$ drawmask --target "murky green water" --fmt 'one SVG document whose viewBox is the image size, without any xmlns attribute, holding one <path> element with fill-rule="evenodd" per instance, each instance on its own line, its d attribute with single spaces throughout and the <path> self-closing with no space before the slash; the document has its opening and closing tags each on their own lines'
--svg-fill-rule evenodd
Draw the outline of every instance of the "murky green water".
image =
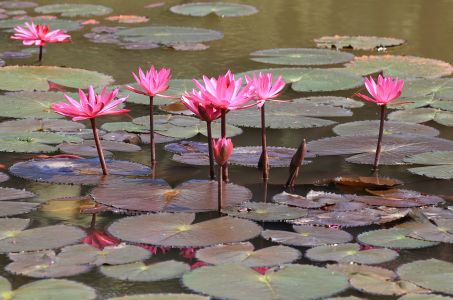
<svg viewBox="0 0 453 300">
<path fill-rule="evenodd" d="M 404 46 L 387 49 L 388 54 L 411 55 L 432 58 L 453 62 L 453 53 L 450 46 L 453 36 L 453 2 L 448 0 L 378 0 L 288 0 L 282 1 L 274 0 L 240 1 L 255 6 L 260 10 L 256 15 L 238 18 L 220 18 L 213 16 L 198 18 L 182 16 L 171 13 L 168 7 L 188 1 L 166 1 L 165 6 L 153 9 L 143 9 L 151 1 L 91 0 L 77 3 L 97 3 L 112 7 L 115 14 L 133 14 L 149 16 L 149 25 L 166 25 L 202 27 L 221 31 L 226 36 L 221 40 L 209 42 L 210 48 L 204 51 L 177 51 L 166 49 L 138 50 L 123 50 L 114 45 L 92 43 L 83 37 L 89 27 L 72 33 L 73 43 L 50 47 L 45 55 L 45 64 L 96 70 L 113 76 L 118 84 L 132 82 L 131 72 L 140 66 L 147 67 L 152 64 L 171 68 L 174 78 L 187 78 L 198 77 L 202 74 L 217 75 L 231 68 L 235 73 L 269 66 L 249 60 L 249 53 L 255 50 L 284 47 L 316 47 L 312 39 L 325 35 L 341 34 L 348 35 L 372 35 L 402 38 L 408 41 Z M 112 280 L 103 276 L 95 269 L 89 273 L 71 278 L 96 288 L 101 299 L 116 295 L 165 292 L 188 292 L 175 280 L 143 284 Z M 317 180 L 342 175 L 368 175 L 370 167 L 346 163 L 342 157 L 321 157 L 313 160 L 312 164 L 303 167 L 297 183 L 311 184 Z M 409 174 L 404 166 L 382 166 L 381 175 L 397 178 L 405 181 L 405 188 L 428 193 L 453 195 L 452 182 L 447 180 L 434 180 Z M 156 177 L 164 178 L 172 185 L 194 178 L 205 179 L 208 168 L 181 165 L 170 160 L 172 154 L 165 152 L 162 144 L 157 146 L 159 162 Z M 69 209 L 72 203 L 68 201 L 64 210 L 56 210 L 46 205 L 40 210 L 29 215 L 33 220 L 33 226 L 58 223 L 73 224 L 88 228 L 92 216 L 78 214 L 77 208 Z M 85 194 L 90 189 L 80 187 L 37 183 L 12 178 L 3 185 L 24 188 L 37 194 L 40 202 L 61 197 Z M 334 135 L 329 126 L 315 129 L 291 130 L 268 130 L 268 140 L 270 145 L 297 147 L 303 138 L 311 140 Z M 443 245 L 419 250 L 402 250 L 399 259 L 383 266 L 394 270 L 399 264 L 417 259 L 432 257 L 453 261 L 452 246 Z M 257 201 L 263 199 L 263 190 L 258 170 L 236 166 L 229 169 L 232 182 L 250 187 Z M 339 122 L 349 122 L 355 120 L 377 119 L 378 111 L 375 106 L 367 104 L 364 108 L 354 110 L 354 116 L 349 118 L 329 118 Z M 287 176 L 287 169 L 272 169 L 269 190 L 269 197 L 279 192 Z M 235 145 L 260 145 L 259 129 L 245 129 L 243 134 L 234 138 Z M 116 154 L 117 158 L 149 164 L 148 147 L 143 146 L 143 151 L 132 154 Z M 2 154 L 0 162 L 9 166 L 19 160 L 25 160 L 33 155 Z M 0 275 L 7 277 L 16 287 L 32 280 L 0 271 Z M 453 139 L 453 134 L 450 128 L 431 122 L 427 124 L 440 130 L 440 137 Z M 102 228 L 119 217 L 109 214 L 98 216 L 97 228 Z M 133 117 L 147 115 L 147 106 L 127 105 L 133 110 Z M 152 257 L 153 261 L 171 258 L 181 259 L 175 249 L 169 254 Z M 288 89 L 284 96 L 289 99 L 314 94 L 310 93 L 297 93 Z M 351 96 L 355 91 L 324 93 L 328 95 Z M 0 33 L 0 46 L 10 42 L 6 33 Z M 28 64 L 34 59 L 8 61 L 9 64 Z M 260 247 L 271 244 L 261 239 L 256 239 L 256 245 Z M 0 256 L 1 269 L 9 262 L 5 256 Z M 304 193 L 314 187 L 307 185 L 299 188 L 299 192 Z M 284 225 L 262 224 L 267 228 L 280 227 Z M 60 2 L 39 0 L 39 4 L 56 3 Z M 357 55 L 371 53 L 363 51 L 353 51 Z M 359 294 L 349 290 L 343 294 Z M 309 262 L 304 258 L 299 262 Z M 210 214 L 199 216 L 205 218 Z M 143 26 L 139 24 L 127 26 Z M 16 45 L 11 48 L 20 48 Z"/>
</svg>

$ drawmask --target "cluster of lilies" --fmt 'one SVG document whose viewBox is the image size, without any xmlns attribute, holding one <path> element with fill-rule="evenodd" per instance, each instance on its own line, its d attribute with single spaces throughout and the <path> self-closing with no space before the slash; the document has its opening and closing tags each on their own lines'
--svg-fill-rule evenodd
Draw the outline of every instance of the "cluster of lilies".
<svg viewBox="0 0 453 300">
<path fill-rule="evenodd" d="M 222 187 L 223 181 L 228 181 L 227 162 L 233 151 L 233 143 L 226 135 L 226 116 L 229 111 L 250 108 L 256 106 L 261 111 L 262 143 L 262 151 L 260 162 L 264 181 L 269 178 L 269 161 L 266 142 L 265 105 L 267 101 L 273 101 L 286 102 L 277 99 L 286 85 L 281 76 L 274 78 L 272 73 L 264 73 L 255 74 L 251 77 L 236 78 L 230 70 L 222 75 L 210 78 L 204 75 L 201 81 L 194 79 L 195 89 L 186 92 L 178 97 L 182 103 L 200 119 L 207 124 L 210 170 L 210 178 L 214 180 L 214 159 L 219 166 L 218 180 L 219 184 L 219 210 L 222 203 Z M 52 108 L 56 113 L 72 118 L 73 121 L 90 120 L 103 174 L 108 176 L 108 171 L 96 127 L 95 119 L 101 116 L 123 114 L 130 110 L 118 107 L 129 97 L 117 98 L 120 89 L 114 89 L 110 92 L 105 88 L 98 94 L 91 85 L 87 93 L 79 89 L 79 102 L 64 93 L 67 102 L 52 104 Z M 377 104 L 381 109 L 381 119 L 375 158 L 373 169 L 377 169 L 379 162 L 385 117 L 386 106 L 391 102 L 400 97 L 403 88 L 404 82 L 396 78 L 379 76 L 376 82 L 372 77 L 366 78 L 364 84 L 370 95 L 356 94 L 360 98 Z M 139 68 L 138 74 L 132 74 L 139 87 L 125 86 L 128 90 L 150 97 L 150 121 L 151 165 L 156 163 L 153 123 L 153 100 L 154 96 L 169 97 L 161 94 L 168 89 L 171 78 L 171 70 L 164 68 L 157 70 L 153 66 L 145 72 Z M 15 28 L 15 34 L 10 38 L 20 40 L 26 45 L 40 46 L 40 53 L 39 60 L 42 60 L 42 47 L 47 43 L 60 43 L 70 41 L 70 36 L 61 30 L 50 31 L 49 26 L 26 23 L 24 27 L 19 26 Z M 212 138 L 211 125 L 216 119 L 221 119 L 221 137 L 216 140 Z"/>
</svg>

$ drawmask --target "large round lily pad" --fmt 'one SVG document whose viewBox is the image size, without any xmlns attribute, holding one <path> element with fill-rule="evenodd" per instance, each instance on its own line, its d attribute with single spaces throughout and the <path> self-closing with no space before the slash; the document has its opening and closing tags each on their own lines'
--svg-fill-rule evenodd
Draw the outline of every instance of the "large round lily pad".
<svg viewBox="0 0 453 300">
<path fill-rule="evenodd" d="M 248 202 L 237 206 L 230 206 L 223 209 L 222 208 L 222 212 L 230 216 L 248 219 L 256 221 L 267 222 L 274 222 L 283 221 L 300 218 L 307 215 L 307 211 L 303 209 L 279 204 L 271 203 L 252 202 Z"/>
<path fill-rule="evenodd" d="M 351 62 L 346 65 L 347 69 L 359 75 L 368 75 L 374 73 L 383 72 L 383 76 L 394 76 L 402 79 L 406 79 L 410 80 L 422 78 L 436 78 L 449 75 L 453 73 L 453 66 L 446 62 L 433 59 L 410 56 L 381 55 L 379 56 L 365 56 L 357 57 Z"/>
<path fill-rule="evenodd" d="M 82 28 L 82 24 L 79 22 L 74 20 L 56 19 L 50 19 L 39 16 L 34 17 L 20 18 L 19 19 L 13 18 L 0 20 L 0 29 L 4 29 L 6 31 L 11 31 L 15 27 L 24 25 L 25 22 L 44 23 L 52 28 L 56 28 L 67 31 L 73 31 L 78 30 Z"/>
<path fill-rule="evenodd" d="M 429 259 L 425 260 L 419 260 L 405 264 L 399 267 L 397 271 L 398 275 L 403 279 L 414 283 L 424 288 L 443 293 L 453 295 L 453 287 L 450 283 L 453 278 L 453 263 L 436 259 Z"/>
<path fill-rule="evenodd" d="M 113 11 L 111 8 L 104 6 L 100 5 L 86 4 L 73 4 L 66 3 L 64 4 L 55 4 L 40 6 L 34 9 L 36 12 L 44 14 L 60 14 L 65 17 L 90 16 L 100 16 L 104 15 L 109 14 Z"/>
<path fill-rule="evenodd" d="M 347 155 L 356 154 L 347 158 L 346 161 L 354 163 L 365 164 L 373 164 L 376 149 L 377 139 L 375 136 L 363 136 L 359 138 L 355 136 L 338 136 L 336 137 L 326 138 L 314 141 L 308 142 L 308 149 L 309 153 L 320 156 L 331 155 Z M 383 165 L 393 165 L 404 164 L 404 158 L 408 155 L 421 153 L 429 151 L 442 150 L 450 150 L 453 146 L 452 141 L 435 137 L 391 134 L 392 135 L 383 135 L 380 164 Z"/>
<path fill-rule="evenodd" d="M 414 249 L 434 246 L 438 243 L 415 239 L 408 236 L 411 232 L 411 229 L 401 228 L 391 228 L 389 229 L 383 229 L 365 232 L 360 234 L 357 238 L 359 242 L 370 245 L 378 247 L 384 247 L 402 249 Z"/>
<path fill-rule="evenodd" d="M 39 207 L 39 203 L 20 202 L 16 201 L 0 201 L 0 217 L 5 217 L 23 214 L 30 212 L 38 208 Z"/>
<path fill-rule="evenodd" d="M 241 243 L 225 245 L 219 245 L 201 249 L 196 252 L 196 258 L 204 262 L 215 265 L 220 264 L 239 264 L 250 267 L 270 267 L 293 262 L 301 257 L 301 253 L 296 249 L 285 246 L 273 246 L 260 249 L 254 251 L 254 246 L 249 242 Z"/>
<path fill-rule="evenodd" d="M 421 288 L 410 282 L 402 280 L 390 280 L 387 278 L 383 278 L 379 276 L 369 275 L 357 274 L 350 277 L 350 283 L 353 288 L 359 291 L 370 294 L 375 295 L 392 296 L 396 296 L 403 295 L 409 293 L 426 293 L 430 291 Z"/>
<path fill-rule="evenodd" d="M 66 141 L 69 142 L 80 142 L 81 138 L 62 135 L 54 133 L 44 132 L 26 132 L 22 133 L 16 132 L 10 132 L 6 133 L 0 133 L 0 151 L 3 152 L 34 153 L 48 153 L 57 151 L 57 148 L 50 145 L 61 143 Z"/>
<path fill-rule="evenodd" d="M 91 193 L 96 202 L 119 209 L 136 212 L 156 212 L 160 211 L 171 212 L 200 212 L 214 210 L 218 209 L 217 191 L 218 187 L 217 182 L 213 181 L 195 180 L 188 181 L 181 184 L 174 188 L 170 187 L 164 180 L 140 179 L 120 179 L 116 180 L 110 180 L 94 189 Z M 244 187 L 232 183 L 224 185 L 224 206 L 239 204 L 248 201 L 252 198 L 252 194 L 250 190 Z"/>
<path fill-rule="evenodd" d="M 185 286 L 195 291 L 218 298 L 237 299 L 239 300 L 244 299 L 250 300 L 257 299 L 261 300 L 274 299 L 315 299 L 327 297 L 339 293 L 348 287 L 348 283 L 346 277 L 338 273 L 330 271 L 324 268 L 307 265 L 299 265 L 295 264 L 283 265 L 282 267 L 269 270 L 263 275 L 245 266 L 230 264 L 210 266 L 197 269 L 184 275 L 182 281 Z"/>
<path fill-rule="evenodd" d="M 254 61 L 265 63 L 285 65 L 296 65 L 300 66 L 307 65 L 329 65 L 343 63 L 350 61 L 355 57 L 352 54 L 345 52 L 331 50 L 307 48 L 279 48 L 273 49 L 261 50 L 253 52 L 250 55 L 254 57 L 250 58 Z"/>
<path fill-rule="evenodd" d="M 202 17 L 206 16 L 210 14 L 214 14 L 220 17 L 235 17 L 246 16 L 254 14 L 259 11 L 253 6 L 235 3 L 221 2 L 203 2 L 201 3 L 190 3 L 173 6 L 169 10 L 174 13 L 179 14 L 198 17 Z"/>
<path fill-rule="evenodd" d="M 451 219 L 434 219 L 433 223 L 427 222 L 414 222 L 404 223 L 397 226 L 399 228 L 404 228 L 410 230 L 410 233 L 408 233 L 408 236 L 414 238 L 427 241 L 436 242 L 453 243 L 453 223 Z"/>
<path fill-rule="evenodd" d="M 78 282 L 61 279 L 46 279 L 32 282 L 21 286 L 15 290 L 13 290 L 11 285 L 6 278 L 0 276 L 0 289 L 3 299 L 14 300 L 49 300 L 54 299 L 77 300 L 92 300 L 96 298 L 96 292 L 93 288 Z"/>
<path fill-rule="evenodd" d="M 270 240 L 274 242 L 286 245 L 295 246 L 309 247 L 330 244 L 340 244 L 349 242 L 354 238 L 347 232 L 342 230 L 322 227 L 308 226 L 301 225 L 303 226 L 293 226 L 294 232 L 279 230 L 264 230 L 262 233 L 262 237 Z"/>
<path fill-rule="evenodd" d="M 323 192 L 317 191 L 309 191 L 305 197 L 297 194 L 293 194 L 285 192 L 278 194 L 274 195 L 273 200 L 275 202 L 292 206 L 300 207 L 305 208 L 320 208 L 325 206 L 344 202 L 348 202 L 352 199 L 345 195 Z"/>
<path fill-rule="evenodd" d="M 68 184 L 95 185 L 99 183 L 103 178 L 101 169 L 98 158 L 82 159 L 58 158 L 50 159 L 35 159 L 17 163 L 10 167 L 10 172 L 16 176 L 35 181 Z M 151 171 L 149 167 L 136 163 L 126 161 L 112 160 L 107 159 L 106 163 L 111 175 L 138 176 L 143 176 L 148 175 Z"/>
<path fill-rule="evenodd" d="M 387 248 L 361 249 L 360 245 L 355 243 L 332 245 L 320 246 L 307 250 L 306 255 L 309 259 L 317 261 L 334 261 L 346 263 L 374 264 L 378 264 L 390 261 L 395 259 L 400 255 L 395 251 Z"/>
<path fill-rule="evenodd" d="M 432 178 L 443 179 L 453 179 L 453 151 L 433 151 L 435 152 L 430 152 L 413 155 L 405 158 L 404 161 L 408 163 L 425 165 L 429 165 L 429 166 L 410 168 L 407 170 L 412 173 Z"/>
<path fill-rule="evenodd" d="M 96 86 L 103 86 L 108 85 L 113 82 L 113 77 L 94 71 L 90 71 L 86 70 L 51 66 L 7 66 L 0 69 L 0 90 L 13 91 L 36 91 L 47 91 L 49 87 L 47 81 L 51 81 L 60 85 L 73 88 L 87 88 L 91 85 Z"/>
<path fill-rule="evenodd" d="M 340 124 L 334 127 L 333 130 L 337 135 L 346 136 L 360 136 L 364 135 L 368 136 L 377 136 L 380 120 L 366 120 L 364 121 L 358 121 Z M 439 135 L 439 131 L 437 129 L 427 126 L 419 124 L 410 123 L 394 121 L 385 121 L 384 133 L 385 135 L 398 134 L 406 134 L 417 135 L 430 136 L 434 137 Z"/>
<path fill-rule="evenodd" d="M 180 247 L 180 248 L 208 246 L 223 243 L 228 243 L 246 241 L 259 235 L 261 231 L 261 227 L 251 221 L 228 217 L 224 217 L 192 224 L 196 215 L 189 213 L 180 213 L 176 214 L 166 213 L 160 213 L 152 215 L 144 215 L 133 217 L 124 218 L 112 224 L 108 229 L 109 233 L 118 238 L 130 242 L 148 244 L 165 247 Z"/>
<path fill-rule="evenodd" d="M 163 261 L 147 265 L 141 262 L 135 263 L 111 266 L 101 266 L 100 271 L 106 276 L 121 280 L 147 282 L 165 280 L 179 278 L 186 272 L 190 270 L 190 266 L 185 263 L 171 260 L 169 261 Z"/>
<path fill-rule="evenodd" d="M 400 39 L 396 38 L 385 37 L 367 36 L 345 36 L 335 35 L 333 36 L 325 36 L 315 39 L 316 46 L 322 48 L 344 49 L 367 50 L 371 50 L 381 48 L 381 47 L 385 48 L 397 46 L 404 44 L 405 40 Z"/>
<path fill-rule="evenodd" d="M 453 112 L 432 108 L 417 108 L 414 109 L 395 111 L 389 114 L 388 117 L 389 120 L 417 123 L 422 123 L 426 122 L 433 121 L 445 126 L 453 126 Z"/>
<path fill-rule="evenodd" d="M 3 237 L 0 241 L 0 252 L 2 253 L 26 251 L 34 251 L 59 248 L 68 245 L 76 243 L 82 239 L 85 235 L 84 231 L 76 227 L 65 225 L 51 225 L 53 226 L 40 227 L 21 231 L 20 229 L 12 231 L 11 230 L 3 229 Z"/>
<path fill-rule="evenodd" d="M 159 44 L 186 43 L 197 43 L 215 40 L 223 38 L 223 33 L 209 29 L 199 28 L 168 26 L 149 26 L 147 27 L 138 27 L 122 29 L 115 33 L 118 36 L 123 40 L 129 42 L 139 42 L 144 41 Z"/>
<path fill-rule="evenodd" d="M 28 119 L 13 120 L 2 122 L 0 124 L 0 133 L 8 133 L 17 132 L 21 133 L 26 132 L 54 132 L 58 133 L 67 134 L 77 133 L 86 128 L 85 125 L 79 122 L 75 122 L 66 120 L 50 119 L 30 119 L 26 118 Z"/>
</svg>

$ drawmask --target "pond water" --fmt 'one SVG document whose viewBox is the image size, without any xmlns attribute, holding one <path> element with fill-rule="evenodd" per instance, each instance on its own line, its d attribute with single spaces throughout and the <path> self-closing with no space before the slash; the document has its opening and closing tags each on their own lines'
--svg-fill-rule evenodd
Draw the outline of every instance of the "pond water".
<svg viewBox="0 0 453 300">
<path fill-rule="evenodd" d="M 135 72 L 139 67 L 148 68 L 150 64 L 171 68 L 174 79 L 198 78 L 202 75 L 216 76 L 230 69 L 236 73 L 259 69 L 286 66 L 260 63 L 250 60 L 250 53 L 259 50 L 275 48 L 316 48 L 314 38 L 333 35 L 359 35 L 393 37 L 407 40 L 404 45 L 389 48 L 383 53 L 373 50 L 344 50 L 355 55 L 409 55 L 453 62 L 453 53 L 449 46 L 453 36 L 453 2 L 448 0 L 431 1 L 421 0 L 386 0 L 338 1 L 332 0 L 240 1 L 254 6 L 260 11 L 256 14 L 242 17 L 221 18 L 214 15 L 199 18 L 174 14 L 168 8 L 188 1 L 166 0 L 161 7 L 144 8 L 150 1 L 93 0 L 76 2 L 105 5 L 113 9 L 112 15 L 133 15 L 148 16 L 149 22 L 142 24 L 120 24 L 104 20 L 105 16 L 73 17 L 74 20 L 93 18 L 100 21 L 101 25 L 134 27 L 156 25 L 200 27 L 219 31 L 225 35 L 222 39 L 204 43 L 210 47 L 202 51 L 178 51 L 166 48 L 143 50 L 125 50 L 116 45 L 91 42 L 83 36 L 95 25 L 88 25 L 79 30 L 71 32 L 73 43 L 49 46 L 44 55 L 43 65 L 61 66 L 93 70 L 113 76 L 116 85 L 132 82 L 131 72 Z M 31 201 L 44 203 L 38 210 L 18 217 L 31 218 L 33 227 L 57 224 L 66 224 L 89 228 L 92 221 L 92 215 L 79 213 L 80 203 L 72 201 L 46 202 L 49 200 L 88 194 L 93 187 L 41 183 L 11 176 L 2 186 L 29 190 L 37 195 Z M 347 191 L 331 186 L 314 186 L 316 182 L 341 176 L 370 176 L 370 166 L 346 162 L 346 155 L 311 157 L 311 163 L 302 167 L 297 182 L 296 193 L 304 195 L 312 189 L 340 193 Z M 90 272 L 67 278 L 96 288 L 98 299 L 144 293 L 191 293 L 176 279 L 154 282 L 131 282 L 109 278 L 93 268 Z M 271 201 L 272 196 L 281 192 L 288 175 L 288 168 L 272 168 L 266 198 L 260 172 L 255 168 L 230 166 L 230 181 L 251 189 L 254 201 Z M 406 165 L 380 166 L 380 176 L 403 180 L 405 189 L 431 194 L 453 196 L 452 181 L 428 178 L 410 173 Z M 182 164 L 171 160 L 173 154 L 164 150 L 164 144 L 157 144 L 158 163 L 155 177 L 165 179 L 172 187 L 191 179 L 208 179 L 208 168 Z M 331 129 L 337 124 L 318 128 L 294 129 L 269 129 L 267 138 L 269 145 L 296 148 L 304 138 L 309 141 L 336 135 Z M 436 246 L 420 249 L 400 249 L 398 259 L 377 265 L 394 270 L 402 264 L 421 259 L 434 258 L 453 262 L 452 247 L 446 242 Z M 362 108 L 354 108 L 352 117 L 331 117 L 325 118 L 340 123 L 363 120 L 378 119 L 378 110 L 374 104 L 366 103 Z M 296 92 L 288 87 L 281 98 L 288 99 L 312 96 L 333 96 L 352 97 L 360 88 L 320 93 Z M 235 146 L 261 145 L 260 129 L 243 128 L 243 133 L 233 138 Z M 142 150 L 138 152 L 114 152 L 114 158 L 149 165 L 149 145 L 141 145 Z M 0 255 L 0 275 L 6 277 L 15 288 L 37 279 L 8 273 L 4 268 L 11 262 L 6 255 Z M 148 106 L 130 103 L 126 106 L 132 110 L 129 116 L 109 117 L 98 120 L 100 126 L 105 122 L 126 121 L 148 114 Z M 181 258 L 178 248 L 165 253 L 158 253 L 148 261 L 155 262 L 172 259 L 192 264 L 197 260 Z M 2 153 L 0 162 L 8 167 L 19 161 L 28 160 L 37 154 Z M 124 216 L 101 212 L 96 218 L 96 228 L 101 230 Z M 9 33 L 0 32 L 0 52 L 23 49 L 20 43 L 9 40 Z M 422 124 L 438 129 L 440 138 L 453 140 L 453 133 L 450 127 L 431 121 Z M 395 223 L 344 229 L 356 237 L 360 233 L 375 229 L 392 227 Z M 8 65 L 26 65 L 36 63 L 33 58 L 5 59 Z M 284 223 L 259 223 L 266 229 L 291 230 L 291 226 Z M 349 288 L 339 296 L 353 295 L 364 298 L 378 297 Z M 276 244 L 259 237 L 252 240 L 257 249 Z M 217 212 L 197 214 L 197 221 L 219 217 Z M 323 266 L 327 263 L 316 263 L 304 257 L 295 262 Z M 53 4 L 59 1 L 38 0 L 39 5 Z M 205 136 L 198 135 L 190 140 L 205 142 Z M 321 68 L 342 67 L 342 64 L 321 66 Z M 26 8 L 28 15 L 36 15 L 32 8 Z M 303 254 L 309 248 L 297 247 Z M 364 189 L 352 191 L 365 194 Z"/>
</svg>

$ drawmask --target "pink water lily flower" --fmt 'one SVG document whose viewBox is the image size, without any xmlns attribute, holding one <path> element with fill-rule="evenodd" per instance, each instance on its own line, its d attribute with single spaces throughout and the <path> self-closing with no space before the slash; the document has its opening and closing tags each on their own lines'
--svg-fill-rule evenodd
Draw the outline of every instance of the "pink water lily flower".
<svg viewBox="0 0 453 300">
<path fill-rule="evenodd" d="M 206 100 L 203 93 L 199 91 L 193 90 L 191 93 L 185 92 L 181 98 L 181 102 L 200 119 L 207 122 L 211 122 L 221 117 L 221 110 L 217 109 Z"/>
<path fill-rule="evenodd" d="M 14 28 L 15 33 L 10 39 L 22 40 L 23 44 L 28 46 L 32 45 L 39 46 L 43 46 L 47 43 L 59 43 L 70 42 L 71 36 L 66 33 L 65 31 L 58 29 L 51 31 L 48 25 L 36 25 L 32 22 L 33 23 L 25 23 L 25 26 L 18 26 Z"/>
<path fill-rule="evenodd" d="M 171 70 L 164 68 L 157 70 L 152 65 L 150 70 L 144 73 L 140 67 L 138 71 L 138 77 L 134 72 L 132 74 L 135 80 L 142 90 L 135 88 L 131 86 L 127 85 L 126 88 L 133 92 L 153 97 L 157 95 L 161 96 L 160 94 L 165 91 L 169 88 L 169 82 L 171 79 Z"/>
<path fill-rule="evenodd" d="M 379 105 L 386 105 L 393 101 L 401 96 L 402 90 L 404 85 L 404 81 L 397 78 L 393 79 L 391 76 L 385 77 L 379 75 L 376 83 L 372 77 L 366 78 L 365 79 L 364 83 L 367 90 L 370 93 L 371 97 L 358 93 L 356 95 L 361 98 L 368 101 L 375 103 Z M 403 104 L 401 103 L 393 103 L 396 104 Z"/>
<path fill-rule="evenodd" d="M 216 140 L 211 141 L 213 142 L 212 143 L 214 151 L 214 156 L 217 163 L 221 166 L 225 165 L 226 161 L 227 162 L 231 155 L 233 151 L 233 144 L 230 138 L 220 138 Z"/>
<path fill-rule="evenodd" d="M 88 90 L 88 94 L 86 94 L 79 88 L 79 93 L 80 103 L 64 93 L 64 96 L 69 103 L 62 102 L 57 104 L 52 104 L 51 107 L 56 113 L 66 116 L 71 117 L 73 121 L 77 121 L 94 118 L 107 115 L 114 115 L 128 113 L 129 109 L 119 109 L 116 107 L 128 99 L 128 96 L 114 100 L 117 96 L 119 92 L 119 89 L 115 89 L 108 93 L 105 87 L 99 95 L 95 93 L 93 86 L 90 86 Z"/>
<path fill-rule="evenodd" d="M 234 110 L 244 108 L 244 105 L 252 99 L 249 89 L 250 89 L 251 83 L 242 88 L 242 78 L 235 80 L 233 73 L 229 70 L 225 75 L 222 75 L 217 78 L 214 77 L 210 78 L 206 76 L 203 76 L 203 84 L 196 80 L 194 80 L 195 85 L 201 92 L 208 103 L 220 110 Z"/>
<path fill-rule="evenodd" d="M 257 101 L 258 103 L 258 107 L 260 108 L 264 105 L 266 100 L 274 99 L 279 96 L 281 92 L 285 86 L 285 82 L 283 81 L 282 76 L 278 76 L 274 83 L 273 78 L 273 73 L 264 73 L 264 74 L 260 72 L 257 77 L 255 73 L 252 78 L 247 76 L 245 76 L 247 83 L 251 84 L 250 88 L 250 92 Z"/>
</svg>

